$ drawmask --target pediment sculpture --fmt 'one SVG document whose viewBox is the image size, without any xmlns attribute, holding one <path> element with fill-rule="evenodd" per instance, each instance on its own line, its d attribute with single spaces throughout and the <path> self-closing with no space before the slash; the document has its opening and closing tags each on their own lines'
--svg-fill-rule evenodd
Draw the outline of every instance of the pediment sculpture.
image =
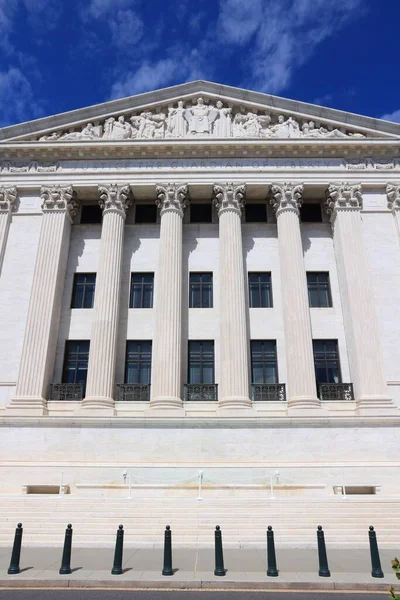
<svg viewBox="0 0 400 600">
<path fill-rule="evenodd" d="M 364 134 L 331 127 L 317 126 L 314 121 L 298 120 L 291 116 L 264 114 L 225 106 L 221 99 L 214 104 L 207 104 L 201 96 L 196 102 L 185 106 L 184 100 L 178 101 L 177 106 L 168 108 L 166 112 L 144 111 L 137 115 L 112 117 L 107 118 L 103 124 L 96 125 L 91 122 L 84 125 L 80 131 L 56 131 L 40 137 L 38 141 L 78 141 L 117 140 L 158 139 L 217 138 L 263 138 L 268 139 L 331 138 L 365 138 Z"/>
</svg>

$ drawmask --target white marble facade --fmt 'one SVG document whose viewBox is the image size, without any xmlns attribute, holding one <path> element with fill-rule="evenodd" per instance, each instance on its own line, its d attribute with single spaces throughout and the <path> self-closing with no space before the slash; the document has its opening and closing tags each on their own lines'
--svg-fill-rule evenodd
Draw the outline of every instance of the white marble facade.
<svg viewBox="0 0 400 600">
<path fill-rule="evenodd" d="M 0 130 L 0 424 L 2 428 L 0 460 L 8 491 L 14 489 L 13 463 L 26 475 L 30 467 L 54 461 L 54 472 L 72 460 L 80 473 L 87 456 L 94 470 L 106 463 L 155 466 L 222 465 L 250 467 L 297 464 L 299 469 L 326 465 L 325 480 L 336 464 L 354 464 L 368 476 L 369 462 L 391 469 L 400 419 L 400 163 L 400 126 L 368 118 L 204 82 L 196 82 Z M 117 402 L 114 386 L 124 382 L 126 340 L 152 340 L 151 399 L 147 402 Z M 251 401 L 250 340 L 276 340 L 279 382 L 286 384 L 286 401 Z M 354 385 L 354 400 L 320 401 L 315 382 L 312 342 L 319 339 L 338 340 L 342 381 Z M 87 392 L 82 402 L 49 401 L 49 384 L 61 382 L 66 340 L 90 340 Z M 188 379 L 188 340 L 214 340 L 215 380 L 219 387 L 219 401 L 184 401 L 184 386 Z M 131 272 L 154 273 L 154 306 L 149 309 L 128 309 Z M 213 308 L 191 309 L 188 304 L 189 272 L 213 273 Z M 249 308 L 247 272 L 271 272 L 273 300 L 272 308 Z M 332 308 L 309 308 L 306 275 L 310 271 L 329 272 Z M 97 273 L 94 308 L 70 309 L 74 273 Z M 80 224 L 81 206 L 99 203 L 103 214 L 102 224 Z M 209 203 L 213 217 L 209 223 L 191 223 L 190 205 Z M 135 208 L 143 204 L 158 206 L 157 223 L 136 223 Z M 311 202 L 321 204 L 322 222 L 301 222 L 300 207 Z M 268 217 L 266 222 L 247 222 L 244 204 L 263 204 Z M 321 452 L 321 447 L 334 430 L 336 434 Z M 45 480 L 54 477 L 48 465 Z"/>
</svg>

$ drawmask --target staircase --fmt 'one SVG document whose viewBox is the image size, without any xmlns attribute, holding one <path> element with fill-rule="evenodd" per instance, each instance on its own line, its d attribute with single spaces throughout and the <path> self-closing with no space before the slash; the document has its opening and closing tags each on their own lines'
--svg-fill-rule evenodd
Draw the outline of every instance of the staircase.
<svg viewBox="0 0 400 600">
<path fill-rule="evenodd" d="M 225 547 L 265 547 L 267 525 L 273 525 L 277 546 L 316 547 L 316 527 L 321 524 L 324 528 L 327 545 L 338 547 L 368 547 L 368 527 L 374 524 L 380 547 L 388 547 L 400 550 L 400 497 L 362 496 L 334 496 L 315 498 L 279 498 L 275 499 L 232 497 L 208 498 L 198 502 L 195 498 L 180 497 L 102 498 L 86 498 L 77 496 L 31 495 L 0 495 L 1 526 L 0 531 L 0 546 L 11 546 L 17 522 L 23 522 L 23 545 L 62 545 L 65 527 L 70 521 L 73 526 L 73 543 L 77 546 L 112 546 L 115 540 L 116 529 L 121 522 L 125 527 L 125 544 L 140 547 L 158 547 L 162 545 L 164 528 L 168 523 L 171 527 L 174 545 L 208 547 L 213 545 L 215 524 L 221 526 Z"/>
</svg>

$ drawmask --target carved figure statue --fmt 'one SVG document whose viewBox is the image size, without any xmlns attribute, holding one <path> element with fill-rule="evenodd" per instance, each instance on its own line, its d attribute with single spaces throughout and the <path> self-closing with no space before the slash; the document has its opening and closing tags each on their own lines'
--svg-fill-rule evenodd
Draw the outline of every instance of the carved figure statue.
<svg viewBox="0 0 400 600">
<path fill-rule="evenodd" d="M 170 108 L 168 112 L 167 129 L 166 137 L 182 138 L 186 136 L 188 127 L 188 124 L 184 116 L 185 110 L 183 101 L 178 101 L 178 108 Z"/>
<path fill-rule="evenodd" d="M 209 134 L 211 131 L 211 125 L 209 117 L 211 110 L 209 107 L 204 104 L 204 100 L 200 97 L 197 101 L 196 105 L 184 111 L 184 117 L 188 123 L 188 127 L 190 135 L 205 134 Z"/>
<path fill-rule="evenodd" d="M 232 108 L 224 108 L 222 101 L 217 101 L 216 106 L 212 111 L 213 135 L 220 138 L 231 137 L 232 133 L 232 123 L 231 116 Z"/>
<path fill-rule="evenodd" d="M 274 137 L 281 138 L 297 138 L 301 137 L 301 132 L 298 123 L 291 116 L 285 121 L 284 115 L 278 115 L 278 123 L 270 127 L 271 132 Z"/>
<path fill-rule="evenodd" d="M 117 140 L 128 139 L 132 137 L 132 126 L 126 122 L 124 116 L 119 116 L 117 122 L 114 117 L 107 119 L 104 125 L 104 133 L 103 138 Z"/>
<path fill-rule="evenodd" d="M 83 128 L 81 132 L 73 132 L 67 133 L 63 135 L 58 139 L 62 140 L 87 140 L 96 139 L 100 137 L 96 128 L 92 123 L 87 123 Z"/>
<path fill-rule="evenodd" d="M 47 135 L 45 135 L 39 138 L 39 141 L 55 141 L 59 139 L 60 139 L 62 132 L 52 132 L 51 134 Z"/>
<path fill-rule="evenodd" d="M 164 131 L 166 116 L 164 113 L 155 114 L 155 115 L 148 111 L 140 114 L 140 122 L 139 129 L 137 135 L 138 138 L 160 138 L 164 137 Z"/>
</svg>

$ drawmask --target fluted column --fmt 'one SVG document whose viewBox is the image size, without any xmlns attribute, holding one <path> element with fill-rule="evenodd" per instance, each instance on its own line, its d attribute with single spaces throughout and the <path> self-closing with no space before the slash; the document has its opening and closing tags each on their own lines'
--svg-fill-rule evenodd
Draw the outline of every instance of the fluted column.
<svg viewBox="0 0 400 600">
<path fill-rule="evenodd" d="M 312 340 L 312 334 L 306 274 L 303 255 L 299 216 L 299 209 L 302 203 L 303 185 L 288 183 L 271 184 L 270 201 L 276 214 L 278 234 L 283 314 L 284 322 L 288 394 L 288 409 L 292 412 L 313 409 L 320 409 L 320 402 L 317 396 Z"/>
<path fill-rule="evenodd" d="M 163 410 L 182 409 L 183 405 L 181 395 L 182 383 L 181 379 L 182 293 L 182 224 L 183 214 L 188 198 L 188 186 L 170 183 L 156 185 L 157 203 L 161 217 L 159 251 L 159 257 L 155 283 L 155 334 L 153 342 L 150 410 L 157 409 Z"/>
<path fill-rule="evenodd" d="M 11 215 L 16 205 L 17 192 L 16 187 L 10 187 L 0 186 L 0 273 L 1 275 L 2 266 L 7 242 L 9 227 L 11 219 Z"/>
<path fill-rule="evenodd" d="M 95 293 L 86 390 L 86 396 L 82 402 L 81 411 L 105 414 L 114 414 L 115 370 L 119 316 L 121 277 L 125 220 L 127 211 L 131 203 L 131 192 L 128 185 L 107 184 L 98 188 L 100 197 L 99 204 L 103 211 L 99 265 L 96 277 L 96 286 Z"/>
<path fill-rule="evenodd" d="M 246 301 L 243 256 L 241 222 L 241 212 L 245 199 L 245 185 L 241 184 L 224 183 L 213 185 L 214 203 L 218 210 L 219 222 L 220 268 L 220 367 L 219 408 L 240 409 L 251 407 L 249 392 L 248 339 L 246 321 Z"/>
<path fill-rule="evenodd" d="M 19 414 L 23 415 L 46 414 L 46 399 L 53 370 L 66 268 L 68 257 L 72 217 L 76 214 L 77 205 L 72 187 L 41 187 L 42 209 L 43 213 L 25 332 L 16 391 L 6 410 L 6 414 Z"/>
<path fill-rule="evenodd" d="M 395 222 L 396 229 L 399 242 L 400 244 L 400 183 L 394 183 L 392 184 L 388 184 L 386 188 L 388 203 L 388 208 L 392 211 Z"/>
<path fill-rule="evenodd" d="M 359 414 L 376 414 L 392 412 L 394 407 L 389 396 L 385 375 L 378 320 L 372 286 L 369 275 L 369 267 L 364 246 L 361 220 L 362 198 L 361 184 L 339 183 L 341 184 L 330 184 L 326 193 L 325 208 L 331 219 L 345 328 L 351 376 L 354 388 Z"/>
</svg>

